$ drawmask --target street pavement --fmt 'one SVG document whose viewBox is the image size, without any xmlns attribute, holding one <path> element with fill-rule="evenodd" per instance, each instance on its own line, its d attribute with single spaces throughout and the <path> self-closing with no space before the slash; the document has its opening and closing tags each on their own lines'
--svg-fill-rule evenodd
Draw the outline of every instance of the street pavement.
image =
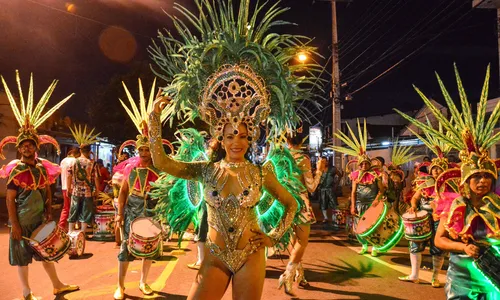
<svg viewBox="0 0 500 300">
<path fill-rule="evenodd" d="M 389 253 L 373 258 L 369 254 L 357 255 L 360 248 L 358 244 L 349 240 L 344 230 L 336 231 L 331 227 L 316 223 L 312 229 L 310 241 L 304 260 L 305 274 L 311 285 L 308 289 L 295 288 L 296 297 L 286 296 L 283 291 L 277 289 L 279 276 L 284 270 L 288 258 L 288 254 L 274 255 L 268 259 L 263 299 L 383 299 L 387 300 L 398 299 L 445 299 L 444 288 L 432 288 L 430 284 L 431 274 L 429 270 L 421 270 L 421 284 L 400 282 L 396 277 L 408 274 L 410 270 L 406 244 L 402 242 Z M 80 285 L 80 290 L 57 297 L 57 299 L 75 300 L 80 299 L 112 299 L 117 277 L 117 249 L 114 242 L 103 242 L 88 240 L 84 256 L 78 259 L 70 259 L 66 256 L 57 263 L 56 267 L 61 280 L 66 283 Z M 153 264 L 148 281 L 155 292 L 153 296 L 144 297 L 138 289 L 140 274 L 140 261 L 132 262 L 127 275 L 125 292 L 128 299 L 185 299 L 196 274 L 194 270 L 188 269 L 186 265 L 195 261 L 196 253 L 196 245 L 191 241 L 183 241 L 179 249 L 176 240 L 164 243 L 164 253 L 161 259 Z M 8 264 L 8 230 L 3 217 L 0 229 L 0 269 L 2 273 L 0 284 L 0 299 L 20 299 L 21 292 L 17 277 L 16 269 Z M 45 299 L 54 299 L 50 282 L 40 263 L 36 262 L 30 266 L 30 283 L 35 295 Z M 426 250 L 424 257 L 423 268 L 431 269 L 431 258 Z M 223 299 L 231 299 L 230 285 Z M 444 270 L 439 278 L 445 283 Z"/>
</svg>

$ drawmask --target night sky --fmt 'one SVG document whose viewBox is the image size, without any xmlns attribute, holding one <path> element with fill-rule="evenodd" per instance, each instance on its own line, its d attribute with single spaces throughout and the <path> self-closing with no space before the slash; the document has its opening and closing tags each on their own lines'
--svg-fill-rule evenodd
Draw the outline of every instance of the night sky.
<svg viewBox="0 0 500 300">
<path fill-rule="evenodd" d="M 470 0 L 355 0 L 350 3 L 338 2 L 338 18 L 340 65 L 342 71 L 343 95 L 354 92 L 352 101 L 344 103 L 343 118 L 390 113 L 394 106 L 404 110 L 419 109 L 423 104 L 412 88 L 413 83 L 427 94 L 441 101 L 441 95 L 433 72 L 438 71 L 454 94 L 453 62 L 457 63 L 471 101 L 477 101 L 488 62 L 492 65 L 490 96 L 498 96 L 498 64 L 496 22 L 496 10 L 472 9 Z M 62 112 L 77 120 L 88 121 L 84 108 L 99 90 L 109 85 L 113 78 L 130 74 L 133 69 L 148 73 L 147 65 L 150 61 L 147 50 L 158 29 L 171 26 L 170 20 L 162 10 L 173 14 L 173 0 L 91 0 L 70 1 L 50 0 L 0 0 L 0 30 L 2 37 L 0 48 L 0 72 L 10 85 L 14 87 L 15 69 L 19 69 L 27 88 L 29 72 L 33 72 L 35 77 L 35 95 L 38 99 L 53 79 L 60 80 L 53 97 L 54 102 L 74 91 L 76 95 Z M 314 42 L 325 59 L 318 61 L 325 65 L 330 56 L 331 30 L 330 6 L 328 2 L 317 0 L 284 0 L 283 5 L 293 8 L 281 18 L 295 22 L 298 26 L 279 30 L 316 37 Z M 407 56 L 401 64 L 364 89 L 357 90 L 396 63 Z M 317 116 L 320 121 L 329 122 L 329 113 Z M 193 0 L 180 0 L 181 4 L 192 8 Z M 323 76 L 327 79 L 332 66 L 330 62 Z M 128 86 L 136 86 L 136 80 L 129 80 Z M 111 28 L 118 25 L 127 31 Z"/>
</svg>

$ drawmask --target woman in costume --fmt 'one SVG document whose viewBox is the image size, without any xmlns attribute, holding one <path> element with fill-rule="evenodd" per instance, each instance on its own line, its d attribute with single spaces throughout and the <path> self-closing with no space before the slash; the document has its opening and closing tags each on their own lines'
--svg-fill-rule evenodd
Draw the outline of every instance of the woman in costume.
<svg viewBox="0 0 500 300">
<path fill-rule="evenodd" d="M 434 187 L 437 179 L 441 173 L 456 165 L 449 162 L 446 156 L 451 148 L 439 139 L 432 135 L 427 133 L 423 137 L 412 131 L 430 150 L 436 154 L 427 168 L 429 173 L 420 172 L 415 179 L 415 192 L 410 202 L 411 206 L 407 209 L 407 213 L 414 214 L 422 210 L 426 211 L 430 217 L 431 234 L 430 239 L 422 242 L 409 241 L 409 245 L 411 268 L 411 275 L 398 277 L 399 280 L 408 282 L 419 283 L 419 272 L 422 260 L 422 253 L 428 245 L 432 259 L 433 268 L 431 286 L 437 288 L 441 286 L 438 276 L 444 262 L 445 253 L 434 245 L 434 239 L 439 223 L 439 216 L 436 211 L 438 194 Z M 452 192 L 455 185 L 450 181 L 446 192 Z M 441 124 L 438 131 L 443 133 Z"/>
<path fill-rule="evenodd" d="M 315 218 L 308 194 L 314 192 L 319 184 L 324 167 L 324 162 L 319 160 L 314 175 L 311 169 L 311 162 L 309 157 L 303 153 L 301 148 L 303 140 L 298 134 L 293 137 L 287 139 L 288 145 L 299 170 L 301 170 L 294 176 L 302 183 L 303 188 L 300 192 L 300 196 L 302 205 L 297 217 L 294 222 L 294 237 L 292 245 L 292 250 L 289 262 L 284 273 L 279 277 L 279 288 L 283 287 L 286 294 L 293 294 L 293 282 L 297 281 L 300 287 L 305 287 L 309 286 L 304 274 L 304 270 L 302 264 L 302 259 L 307 248 L 310 231 L 310 226 L 316 222 Z"/>
<path fill-rule="evenodd" d="M 132 140 L 125 141 L 120 147 L 119 154 L 127 146 L 131 145 L 136 147 L 140 157 L 133 157 L 115 167 L 117 173 L 122 173 L 123 179 L 118 198 L 118 210 L 115 220 L 116 226 L 121 227 L 123 235 L 121 239 L 121 244 L 120 251 L 118 255 L 119 266 L 118 271 L 118 285 L 114 294 L 114 299 L 123 299 L 125 287 L 124 284 L 129 262 L 137 258 L 128 251 L 128 241 L 130 234 L 130 225 L 137 217 L 153 217 L 156 203 L 148 194 L 151 187 L 151 182 L 156 181 L 159 176 L 160 171 L 153 166 L 148 138 L 147 112 L 152 110 L 156 79 L 153 83 L 149 99 L 147 103 L 143 90 L 141 82 L 139 78 L 139 91 L 140 95 L 138 108 L 135 102 L 125 84 L 123 83 L 131 108 L 128 107 L 121 99 L 120 102 L 135 125 L 139 133 L 136 141 Z M 141 276 L 139 286 L 139 288 L 144 295 L 150 295 L 154 292 L 147 283 L 148 274 L 152 263 L 151 259 L 142 258 Z M 160 139 L 159 144 L 161 148 L 165 142 L 168 146 L 169 143 Z M 162 251 L 154 248 L 153 251 L 158 251 L 157 255 Z M 167 118 L 164 114 L 161 120 Z M 161 240 L 159 247 L 162 247 Z"/>
<path fill-rule="evenodd" d="M 364 121 L 364 130 L 362 130 L 358 119 L 358 137 L 356 137 L 348 124 L 348 128 L 351 138 L 339 130 L 335 136 L 348 145 L 350 148 L 334 146 L 331 148 L 336 151 L 358 157 L 354 160 L 352 160 L 347 164 L 357 163 L 359 169 L 348 175 L 352 181 L 351 204 L 351 214 L 355 216 L 355 224 L 357 224 L 367 209 L 372 205 L 379 205 L 381 201 L 385 191 L 380 174 L 376 168 L 372 168 L 372 161 L 366 152 L 367 138 L 366 121 Z M 368 248 L 368 243 L 363 237 L 356 235 L 358 241 L 362 244 L 362 248 L 359 254 L 363 254 L 367 252 Z M 372 253 L 373 256 L 377 256 L 378 252 L 374 246 Z"/>
<path fill-rule="evenodd" d="M 450 135 L 447 135 L 398 111 L 419 128 L 443 141 L 449 146 L 460 151 L 461 168 L 452 168 L 442 173 L 437 179 L 436 188 L 439 193 L 438 212 L 443 211 L 435 239 L 436 246 L 442 250 L 451 252 L 445 291 L 448 299 L 500 299 L 499 281 L 498 272 L 489 272 L 498 266 L 498 255 L 489 255 L 498 251 L 495 245 L 500 237 L 500 197 L 493 192 L 492 188 L 498 175 L 499 160 L 494 161 L 489 156 L 487 150 L 500 140 L 500 134 L 492 135 L 493 129 L 500 118 L 500 103 L 497 104 L 490 117 L 486 121 L 486 106 L 490 71 L 488 67 L 484 86 L 478 106 L 477 119 L 473 119 L 469 103 L 463 88 L 456 66 L 455 71 L 461 99 L 462 112 L 459 112 L 438 76 L 438 79 L 453 120 L 453 122 L 446 117 L 417 89 L 425 103 Z M 460 183 L 460 195 L 453 197 L 442 192 L 443 187 L 448 181 L 458 179 Z"/>
<path fill-rule="evenodd" d="M 37 134 L 36 128 L 43 124 L 51 115 L 73 96 L 72 94 L 62 100 L 49 111 L 42 113 L 58 81 L 54 80 L 38 103 L 34 103 L 33 94 L 33 79 L 31 75 L 29 92 L 26 104 L 23 96 L 19 74 L 16 69 L 16 77 L 19 90 L 20 104 L 19 108 L 3 77 L 1 79 L 11 107 L 20 126 L 19 135 L 5 137 L 0 142 L 0 159 L 5 159 L 2 152 L 3 147 L 10 143 L 15 144 L 21 158 L 12 161 L 0 169 L 0 178 L 7 178 L 6 205 L 8 210 L 10 230 L 9 245 L 9 264 L 17 267 L 20 282 L 22 287 L 23 299 L 30 300 L 36 300 L 29 285 L 29 266 L 33 259 L 41 261 L 42 257 L 34 252 L 26 238 L 30 238 L 35 230 L 45 222 L 52 221 L 52 193 L 50 185 L 55 183 L 60 173 L 59 166 L 36 156 L 41 144 L 51 144 L 55 146 L 59 155 L 59 146 L 56 140 L 50 136 Z M 64 285 L 58 277 L 54 262 L 43 261 L 42 265 L 53 286 L 53 295 L 58 295 L 66 292 L 78 290 L 78 285 Z"/>
<path fill-rule="evenodd" d="M 154 163 L 159 169 L 177 177 L 201 182 L 204 187 L 204 197 L 207 204 L 209 230 L 206 245 L 207 253 L 187 299 L 220 299 L 224 294 L 228 285 L 232 281 L 233 299 L 257 299 L 261 297 L 265 273 L 265 261 L 264 248 L 274 246 L 291 226 L 297 209 L 296 200 L 277 180 L 273 173 L 246 160 L 245 155 L 251 144 L 257 141 L 261 132 L 260 123 L 268 122 L 270 137 L 276 137 L 287 128 L 294 129 L 301 122 L 296 110 L 298 103 L 312 98 L 311 88 L 302 84 L 313 84 L 318 66 L 310 64 L 294 65 L 289 63 L 302 51 L 314 52 L 313 48 L 306 46 L 304 38 L 268 32 L 271 25 L 286 23 L 274 19 L 285 11 L 276 4 L 271 6 L 261 21 L 257 21 L 257 15 L 265 9 L 265 4 L 258 4 L 252 14 L 249 0 L 240 1 L 240 9 L 235 9 L 232 1 L 213 1 L 204 0 L 199 2 L 199 12 L 193 14 L 180 5 L 175 6 L 201 32 L 200 36 L 195 36 L 185 24 L 174 18 L 174 23 L 181 36 L 181 40 L 176 40 L 170 33 L 160 35 L 161 46 L 153 46 L 150 51 L 160 70 L 156 73 L 171 84 L 162 92 L 174 98 L 174 103 L 165 109 L 182 118 L 192 119 L 199 117 L 210 125 L 211 135 L 221 142 L 226 157 L 218 162 L 200 162 L 186 163 L 177 161 L 165 155 L 159 143 L 161 136 L 161 124 L 158 117 L 162 107 L 170 101 L 170 97 L 160 97 L 150 118 L 150 138 Z M 262 233 L 259 227 L 256 209 L 263 191 L 267 191 L 284 205 L 283 216 L 277 226 L 267 234 Z"/>
</svg>

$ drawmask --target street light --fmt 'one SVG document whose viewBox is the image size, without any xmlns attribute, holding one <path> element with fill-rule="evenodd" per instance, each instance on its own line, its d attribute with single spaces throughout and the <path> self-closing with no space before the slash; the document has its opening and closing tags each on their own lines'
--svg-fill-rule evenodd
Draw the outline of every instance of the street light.
<svg viewBox="0 0 500 300">
<path fill-rule="evenodd" d="M 297 59 L 298 57 L 298 60 L 302 63 L 304 63 L 308 58 L 307 54 L 305 53 L 299 53 Z"/>
</svg>

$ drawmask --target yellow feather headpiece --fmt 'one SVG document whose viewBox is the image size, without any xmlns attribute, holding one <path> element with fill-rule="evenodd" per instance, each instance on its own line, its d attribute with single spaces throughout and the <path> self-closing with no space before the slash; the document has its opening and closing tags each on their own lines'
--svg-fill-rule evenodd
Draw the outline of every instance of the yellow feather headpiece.
<svg viewBox="0 0 500 300">
<path fill-rule="evenodd" d="M 76 126 L 75 124 L 74 129 L 73 130 L 70 126 L 70 130 L 74 138 L 77 142 L 80 148 L 86 146 L 96 143 L 100 134 L 101 133 L 94 134 L 95 128 L 87 132 L 87 128 L 86 124 L 82 129 L 81 125 Z"/>
<path fill-rule="evenodd" d="M 58 81 L 54 80 L 37 103 L 34 102 L 33 83 L 33 74 L 31 74 L 29 88 L 26 103 L 22 91 L 21 82 L 18 69 L 16 72 L 16 78 L 19 94 L 20 105 L 18 106 L 17 102 L 10 90 L 3 76 L 0 76 L 8 99 L 12 110 L 17 121 L 20 127 L 18 137 L 8 136 L 0 140 L 0 158 L 4 159 L 2 151 L 3 147 L 10 143 L 15 144 L 17 148 L 23 141 L 32 140 L 38 149 L 41 144 L 53 144 L 56 148 L 59 155 L 60 152 L 59 145 L 55 139 L 47 135 L 37 135 L 36 129 L 75 94 L 73 93 L 57 103 L 56 105 L 46 112 L 42 113 L 48 102 L 56 86 Z"/>
<path fill-rule="evenodd" d="M 140 77 L 138 80 L 139 86 L 139 108 L 137 105 L 129 90 L 124 82 L 122 82 L 128 101 L 130 104 L 130 108 L 119 98 L 120 102 L 137 129 L 139 133 L 136 137 L 138 140 L 126 140 L 121 146 L 118 153 L 121 154 L 123 150 L 126 146 L 133 145 L 138 149 L 144 146 L 149 147 L 148 128 L 148 120 L 149 114 L 153 109 L 153 103 L 155 99 L 155 92 L 156 78 L 154 79 L 147 102 Z M 162 123 L 166 120 L 168 114 L 167 110 L 164 110 L 161 115 L 160 119 Z M 172 149 L 172 145 L 167 140 L 163 140 L 163 143 L 168 145 Z"/>
</svg>

